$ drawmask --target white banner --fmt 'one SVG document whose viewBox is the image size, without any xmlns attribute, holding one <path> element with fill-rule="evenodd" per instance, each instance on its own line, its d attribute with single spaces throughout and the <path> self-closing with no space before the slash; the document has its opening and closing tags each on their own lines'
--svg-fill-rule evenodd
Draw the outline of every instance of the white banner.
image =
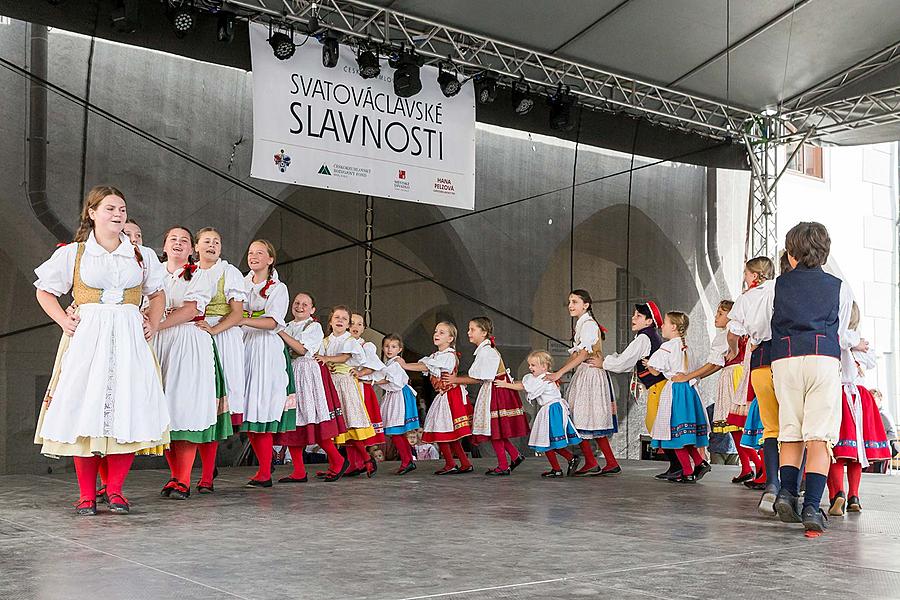
<svg viewBox="0 0 900 600">
<path fill-rule="evenodd" d="M 464 209 L 474 209 L 475 135 L 475 110 L 473 85 L 467 83 L 455 97 L 445 98 L 437 83 L 437 68 L 421 68 L 422 91 L 411 98 L 400 98 L 393 93 L 393 71 L 382 57 L 382 74 L 377 78 L 365 80 L 358 75 L 354 50 L 341 44 L 339 64 L 333 69 L 322 66 L 322 45 L 312 37 L 297 49 L 291 60 L 277 60 L 268 42 L 269 26 L 250 22 L 250 38 L 252 59 L 254 144 L 251 177 L 262 179 Z"/>
</svg>

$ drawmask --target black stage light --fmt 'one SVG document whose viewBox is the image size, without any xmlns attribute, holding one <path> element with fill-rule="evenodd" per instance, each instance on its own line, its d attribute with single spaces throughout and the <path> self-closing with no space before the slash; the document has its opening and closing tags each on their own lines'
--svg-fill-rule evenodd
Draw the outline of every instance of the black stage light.
<svg viewBox="0 0 900 600">
<path fill-rule="evenodd" d="M 492 103 L 496 98 L 496 89 L 497 81 L 496 76 L 488 72 L 483 72 L 475 76 L 475 92 L 478 103 L 483 104 Z"/>
<path fill-rule="evenodd" d="M 290 35 L 283 32 L 270 33 L 268 41 L 273 50 L 275 57 L 280 60 L 286 60 L 292 57 L 295 51 L 295 45 L 293 41 L 293 28 L 290 28 Z"/>
<path fill-rule="evenodd" d="M 530 112 L 534 105 L 534 99 L 530 92 L 530 88 L 523 78 L 513 84 L 511 96 L 511 100 L 514 111 L 517 115 L 524 115 Z"/>
<path fill-rule="evenodd" d="M 333 68 L 337 66 L 339 59 L 339 40 L 332 34 L 326 34 L 322 41 L 322 63 L 325 68 Z"/>
<path fill-rule="evenodd" d="M 359 75 L 364 79 L 371 79 L 380 76 L 380 64 L 377 52 L 370 49 L 363 50 L 360 48 L 357 55 L 357 62 L 359 70 Z"/>
<path fill-rule="evenodd" d="M 444 96 L 448 98 L 457 95 L 462 87 L 456 74 L 443 71 L 443 63 L 439 67 L 439 73 L 437 79 L 438 84 Z"/>
<path fill-rule="evenodd" d="M 406 98 L 411 97 L 419 93 L 422 89 L 422 85 L 420 75 L 420 66 L 417 58 L 412 52 L 402 52 L 399 57 L 397 63 L 398 65 L 395 71 L 393 81 L 394 92 L 397 96 Z"/>
<path fill-rule="evenodd" d="M 171 17 L 176 36 L 182 38 L 192 31 L 196 28 L 198 16 L 192 4 L 184 2 L 172 11 Z"/>
<path fill-rule="evenodd" d="M 217 19 L 217 41 L 225 43 L 231 43 L 234 38 L 234 32 L 235 16 L 233 13 L 225 12 L 221 12 Z"/>
<path fill-rule="evenodd" d="M 563 86 L 559 84 L 555 93 L 547 99 L 550 107 L 549 126 L 552 130 L 570 131 L 574 125 L 571 119 L 571 108 L 575 101 L 574 97 L 570 94 L 568 86 Z"/>
</svg>

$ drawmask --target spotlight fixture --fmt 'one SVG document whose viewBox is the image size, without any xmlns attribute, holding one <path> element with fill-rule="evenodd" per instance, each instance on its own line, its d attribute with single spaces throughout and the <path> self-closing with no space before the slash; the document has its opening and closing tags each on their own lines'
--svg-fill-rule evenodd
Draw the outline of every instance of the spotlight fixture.
<svg viewBox="0 0 900 600">
<path fill-rule="evenodd" d="M 225 43 L 231 43 L 234 38 L 234 32 L 235 16 L 233 13 L 225 12 L 221 12 L 217 19 L 217 41 Z"/>
<path fill-rule="evenodd" d="M 534 105 L 534 99 L 530 92 L 530 89 L 523 76 L 512 85 L 511 101 L 515 113 L 521 116 L 530 112 Z"/>
<path fill-rule="evenodd" d="M 439 64 L 439 73 L 437 78 L 437 82 L 444 96 L 449 98 L 458 94 L 461 88 L 461 84 L 456 74 L 443 71 L 444 64 Z"/>
<path fill-rule="evenodd" d="M 337 66 L 339 59 L 339 40 L 331 33 L 327 33 L 322 39 L 322 63 L 325 68 L 333 68 Z"/>
<path fill-rule="evenodd" d="M 176 36 L 181 39 L 196 28 L 198 16 L 193 6 L 192 2 L 183 2 L 172 10 L 171 17 Z"/>
<path fill-rule="evenodd" d="M 422 88 L 422 84 L 420 76 L 420 65 L 418 59 L 414 53 L 402 51 L 401 52 L 396 62 L 397 66 L 394 75 L 393 82 L 394 92 L 397 96 L 405 98 L 411 97 L 419 93 Z"/>
<path fill-rule="evenodd" d="M 497 89 L 496 91 L 497 79 L 495 75 L 489 72 L 483 72 L 475 76 L 475 93 L 478 103 L 483 104 L 491 103 L 496 99 Z"/>
<path fill-rule="evenodd" d="M 550 106 L 549 125 L 551 130 L 570 131 L 574 125 L 571 119 L 571 108 L 575 101 L 574 97 L 570 92 L 569 87 L 559 84 L 554 94 L 548 98 L 548 105 Z"/>
<path fill-rule="evenodd" d="M 280 31 L 272 32 L 270 23 L 270 35 L 268 42 L 272 48 L 276 58 L 280 60 L 286 60 L 292 57 L 295 51 L 295 45 L 293 39 L 293 27 L 289 28 L 290 35 Z"/>
<path fill-rule="evenodd" d="M 363 79 L 371 79 L 380 76 L 380 64 L 377 49 L 374 51 L 369 48 L 363 50 L 361 46 L 358 50 L 357 59 L 359 74 Z"/>
</svg>

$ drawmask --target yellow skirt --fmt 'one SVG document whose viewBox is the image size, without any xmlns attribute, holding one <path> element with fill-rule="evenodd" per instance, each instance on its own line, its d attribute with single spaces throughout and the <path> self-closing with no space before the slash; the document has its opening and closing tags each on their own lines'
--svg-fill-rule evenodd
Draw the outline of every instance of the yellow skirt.
<svg viewBox="0 0 900 600">
<path fill-rule="evenodd" d="M 648 432 L 652 431 L 653 425 L 655 422 L 659 406 L 659 401 L 661 392 L 668 380 L 663 380 L 656 383 L 647 390 L 647 408 L 645 422 L 646 427 Z"/>
</svg>

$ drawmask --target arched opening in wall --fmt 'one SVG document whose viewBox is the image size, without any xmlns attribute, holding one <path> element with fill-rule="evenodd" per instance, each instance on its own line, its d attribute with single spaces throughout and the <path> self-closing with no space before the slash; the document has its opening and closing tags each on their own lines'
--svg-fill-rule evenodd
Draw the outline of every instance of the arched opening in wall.
<svg viewBox="0 0 900 600">
<path fill-rule="evenodd" d="M 557 246 L 535 292 L 533 302 L 534 326 L 542 331 L 567 332 L 566 339 L 571 338 L 572 324 L 565 307 L 569 286 L 569 257 L 574 263 L 574 287 L 588 290 L 594 300 L 593 312 L 598 322 L 609 330 L 603 349 L 604 354 L 622 350 L 631 340 L 630 320 L 635 303 L 651 299 L 657 302 L 662 310 L 676 309 L 691 313 L 699 299 L 691 268 L 674 241 L 642 210 L 623 204 L 615 204 L 596 212 L 577 225 L 574 231 L 574 256 L 570 255 L 572 245 L 568 237 Z M 638 458 L 645 408 L 636 404 L 630 393 L 630 373 L 612 377 L 616 388 L 619 431 L 612 441 L 617 453 L 629 458 Z M 532 347 L 549 349 L 558 367 L 569 357 L 564 347 L 533 334 Z M 625 233 L 629 228 L 628 215 L 630 209 L 631 248 L 628 257 Z M 705 330 L 703 319 L 694 326 Z"/>
</svg>

